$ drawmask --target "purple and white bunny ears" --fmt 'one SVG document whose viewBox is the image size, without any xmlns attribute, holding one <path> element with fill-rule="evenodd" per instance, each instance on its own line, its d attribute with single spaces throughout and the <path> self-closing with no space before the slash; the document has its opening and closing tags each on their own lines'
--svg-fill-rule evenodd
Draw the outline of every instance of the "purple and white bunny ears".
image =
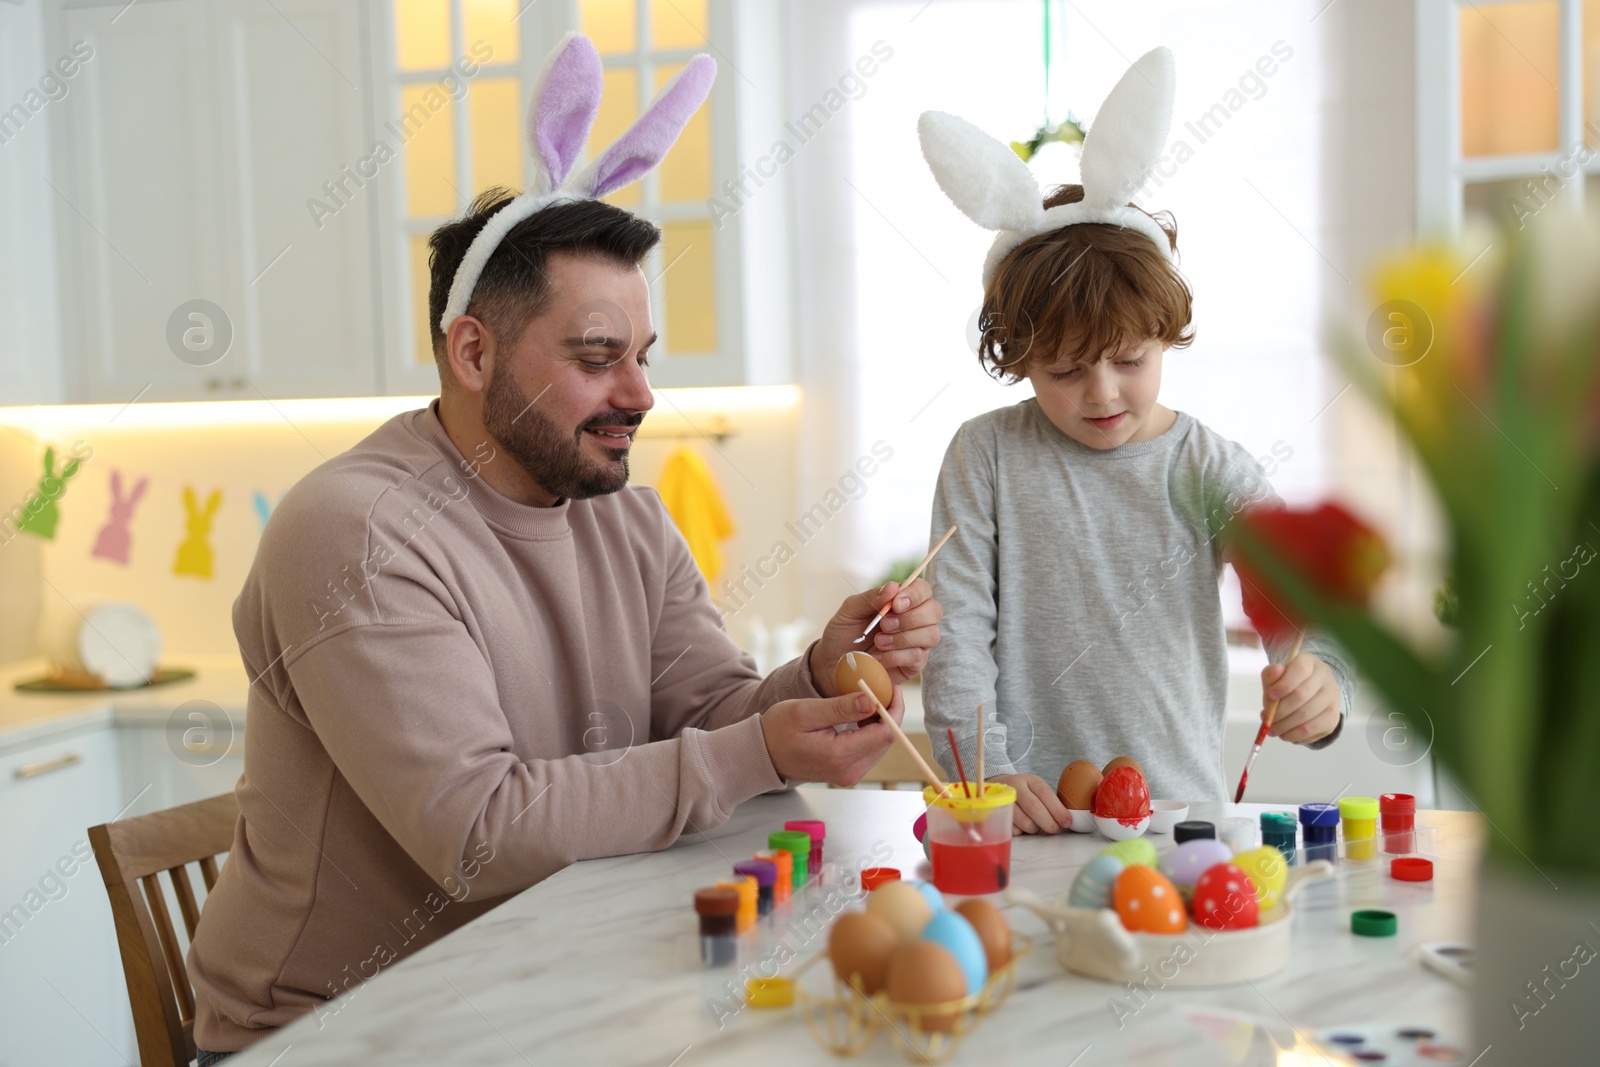
<svg viewBox="0 0 1600 1067">
<path fill-rule="evenodd" d="M 528 189 L 497 211 L 476 235 L 454 277 L 439 328 L 444 331 L 465 312 L 484 267 L 506 234 L 515 226 L 543 208 L 559 202 L 600 198 L 633 182 L 658 165 L 709 94 L 716 72 L 715 60 L 699 54 L 661 88 L 645 111 L 621 136 L 578 173 L 572 173 L 600 107 L 603 80 L 601 58 L 588 38 L 570 32 L 550 54 L 535 86 L 529 105 L 527 133 L 534 161 L 534 178 Z"/>
<path fill-rule="evenodd" d="M 1042 194 L 1027 165 L 1009 148 L 967 121 L 936 110 L 923 113 L 917 124 L 923 153 L 940 187 L 963 213 L 984 228 L 999 231 L 983 266 L 983 284 L 987 287 L 1000 263 L 1016 246 L 1033 236 L 1077 223 L 1104 223 L 1135 230 L 1147 236 L 1171 262 L 1174 254 L 1166 234 L 1149 215 L 1127 204 L 1145 185 L 1164 148 L 1172 120 L 1175 79 L 1172 51 L 1160 46 L 1138 59 L 1110 92 L 1083 143 L 1080 167 L 1084 196 L 1081 202 L 1043 209 Z"/>
</svg>

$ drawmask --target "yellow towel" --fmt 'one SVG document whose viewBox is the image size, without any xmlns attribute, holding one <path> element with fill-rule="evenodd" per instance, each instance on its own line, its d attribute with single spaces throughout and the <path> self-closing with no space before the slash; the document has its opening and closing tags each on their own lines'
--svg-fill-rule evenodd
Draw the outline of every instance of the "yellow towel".
<svg viewBox="0 0 1600 1067">
<path fill-rule="evenodd" d="M 719 542 L 734 534 L 734 526 L 707 464 L 697 452 L 687 446 L 676 449 L 665 461 L 659 480 L 658 490 L 667 509 L 684 537 L 697 564 L 708 584 L 713 583 L 722 570 L 723 560 Z"/>
</svg>

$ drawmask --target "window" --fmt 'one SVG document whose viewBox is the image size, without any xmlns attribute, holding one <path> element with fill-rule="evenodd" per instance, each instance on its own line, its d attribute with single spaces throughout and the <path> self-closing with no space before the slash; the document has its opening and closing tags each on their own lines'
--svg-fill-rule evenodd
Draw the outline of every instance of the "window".
<svg viewBox="0 0 1600 1067">
<path fill-rule="evenodd" d="M 1597 68 L 1600 64 L 1600 0 L 1519 0 L 1482 4 L 1465 0 L 1426 0 L 1418 7 L 1418 195 L 1420 227 L 1424 233 L 1457 233 L 1466 216 L 1479 216 L 1500 226 L 1518 230 L 1545 207 L 1560 200 L 1576 207 L 1600 188 L 1600 105 L 1596 104 Z"/>
<path fill-rule="evenodd" d="M 414 366 L 433 366 L 427 314 L 429 234 L 489 187 L 525 188 L 528 158 L 524 121 L 528 98 L 545 55 L 533 54 L 538 33 L 522 23 L 526 4 L 517 0 L 392 0 L 394 73 L 400 114 L 388 131 L 401 145 L 400 223 L 406 250 L 407 321 Z M 674 357 L 715 355 L 720 345 L 717 259 L 710 212 L 715 138 L 715 96 L 695 115 L 662 167 L 606 199 L 661 225 L 664 239 L 647 263 L 661 354 Z M 577 28 L 590 37 L 603 57 L 605 94 L 587 147 L 591 156 L 621 134 L 660 88 L 695 54 L 708 49 L 708 0 L 577 0 Z"/>
</svg>

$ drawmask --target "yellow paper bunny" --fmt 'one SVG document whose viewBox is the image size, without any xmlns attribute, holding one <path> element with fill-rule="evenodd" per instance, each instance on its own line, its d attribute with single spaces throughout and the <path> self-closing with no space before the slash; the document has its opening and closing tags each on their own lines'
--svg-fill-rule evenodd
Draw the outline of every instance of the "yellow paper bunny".
<svg viewBox="0 0 1600 1067">
<path fill-rule="evenodd" d="M 192 486 L 186 486 L 183 495 L 187 516 L 187 536 L 177 549 L 173 573 L 180 576 L 187 575 L 208 579 L 213 578 L 213 551 L 208 542 L 213 518 L 221 503 L 221 490 L 213 490 L 208 498 L 203 512 L 199 509 L 197 497 Z"/>
</svg>

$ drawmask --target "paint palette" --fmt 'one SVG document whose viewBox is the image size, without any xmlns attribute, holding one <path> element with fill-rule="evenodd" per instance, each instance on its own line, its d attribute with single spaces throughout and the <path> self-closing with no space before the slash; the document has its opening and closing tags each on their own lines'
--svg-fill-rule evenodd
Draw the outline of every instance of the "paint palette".
<svg viewBox="0 0 1600 1067">
<path fill-rule="evenodd" d="M 1393 1025 L 1365 1025 L 1330 1028 L 1317 1032 L 1316 1039 L 1319 1050 L 1331 1056 L 1337 1054 L 1344 1059 L 1337 1062 L 1386 1064 L 1390 1067 L 1418 1067 L 1451 1064 L 1467 1067 L 1474 1058 L 1463 1042 L 1441 1034 L 1434 1027 L 1397 1024 Z"/>
</svg>

